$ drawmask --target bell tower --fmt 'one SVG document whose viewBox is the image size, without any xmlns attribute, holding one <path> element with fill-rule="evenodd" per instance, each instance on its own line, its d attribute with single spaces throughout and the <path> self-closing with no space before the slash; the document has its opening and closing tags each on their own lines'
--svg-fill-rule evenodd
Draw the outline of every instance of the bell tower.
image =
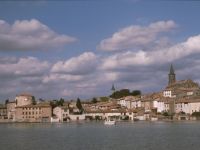
<svg viewBox="0 0 200 150">
<path fill-rule="evenodd" d="M 176 74 L 174 72 L 173 65 L 171 63 L 170 70 L 168 76 L 169 79 L 168 84 L 169 85 L 170 85 L 176 82 Z"/>
</svg>

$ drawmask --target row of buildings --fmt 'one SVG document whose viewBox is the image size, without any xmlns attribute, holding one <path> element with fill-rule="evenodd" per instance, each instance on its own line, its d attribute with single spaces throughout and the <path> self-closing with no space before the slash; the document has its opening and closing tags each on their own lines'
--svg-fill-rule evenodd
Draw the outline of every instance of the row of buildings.
<svg viewBox="0 0 200 150">
<path fill-rule="evenodd" d="M 82 102 L 83 110 L 82 114 L 77 107 L 75 101 L 69 102 L 64 102 L 62 106 L 52 107 L 50 101 L 35 102 L 34 97 L 29 94 L 23 94 L 17 95 L 14 101 L 7 101 L 5 105 L 0 105 L 0 121 L 17 122 L 63 122 L 71 120 L 99 119 L 113 118 L 117 120 L 145 120 L 172 119 L 194 119 L 194 112 L 200 112 L 200 89 L 199 85 L 191 80 L 186 80 L 176 81 L 176 75 L 174 71 L 172 64 L 168 76 L 168 85 L 160 92 L 137 96 L 128 96 L 118 99 L 110 99 L 105 102 L 99 102 L 94 103 L 90 102 Z"/>
<path fill-rule="evenodd" d="M 52 108 L 49 102 L 45 102 L 36 104 L 34 104 L 34 98 L 32 95 L 24 93 L 24 94 L 17 95 L 14 101 L 6 101 L 5 105 L 1 105 L 0 108 L 0 120 L 6 122 L 49 122 L 52 115 Z"/>
</svg>

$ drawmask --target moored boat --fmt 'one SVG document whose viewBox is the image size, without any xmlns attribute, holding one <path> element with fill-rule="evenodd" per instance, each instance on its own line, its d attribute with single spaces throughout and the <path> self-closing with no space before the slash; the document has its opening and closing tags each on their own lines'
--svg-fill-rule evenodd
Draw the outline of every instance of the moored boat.
<svg viewBox="0 0 200 150">
<path fill-rule="evenodd" d="M 116 121 L 112 120 L 105 120 L 104 124 L 107 125 L 115 125 L 116 123 Z"/>
</svg>

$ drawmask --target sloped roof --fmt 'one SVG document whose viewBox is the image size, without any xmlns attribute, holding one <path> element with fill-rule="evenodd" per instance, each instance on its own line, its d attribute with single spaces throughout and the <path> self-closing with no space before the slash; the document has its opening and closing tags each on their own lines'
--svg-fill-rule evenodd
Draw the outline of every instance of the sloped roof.
<svg viewBox="0 0 200 150">
<path fill-rule="evenodd" d="M 181 80 L 174 83 L 166 87 L 166 89 L 195 89 L 199 88 L 199 87 L 198 83 L 195 82 L 190 79 L 186 79 L 188 80 Z"/>
</svg>

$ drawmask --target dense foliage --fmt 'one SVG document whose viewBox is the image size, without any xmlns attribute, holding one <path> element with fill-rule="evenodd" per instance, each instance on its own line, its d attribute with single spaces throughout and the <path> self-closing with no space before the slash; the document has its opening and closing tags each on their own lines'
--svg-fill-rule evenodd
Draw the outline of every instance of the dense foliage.
<svg viewBox="0 0 200 150">
<path fill-rule="evenodd" d="M 200 117 L 200 112 L 194 112 L 193 111 L 192 116 L 196 117 Z"/>
<path fill-rule="evenodd" d="M 109 99 L 108 97 L 100 97 L 100 101 L 102 102 L 106 102 L 110 100 Z"/>
<path fill-rule="evenodd" d="M 33 95 L 32 97 L 32 101 L 33 105 L 37 105 L 35 104 L 37 103 L 35 97 Z"/>
<path fill-rule="evenodd" d="M 83 108 L 81 102 L 79 98 L 77 98 L 77 100 L 76 105 L 79 110 L 80 114 L 81 113 L 83 112 Z"/>
<path fill-rule="evenodd" d="M 112 93 L 113 94 L 109 96 L 112 98 L 121 98 L 127 96 L 136 96 L 141 95 L 141 91 L 139 90 L 135 90 L 131 92 L 130 91 L 129 89 L 121 89 L 120 91 L 116 91 Z"/>
<path fill-rule="evenodd" d="M 93 103 L 97 103 L 98 102 L 96 98 L 94 97 L 91 102 Z"/>
<path fill-rule="evenodd" d="M 58 106 L 63 106 L 64 102 L 64 99 L 62 98 L 59 99 L 61 100 L 54 100 L 50 102 L 50 104 L 52 107 L 53 108 L 57 107 Z"/>
</svg>

